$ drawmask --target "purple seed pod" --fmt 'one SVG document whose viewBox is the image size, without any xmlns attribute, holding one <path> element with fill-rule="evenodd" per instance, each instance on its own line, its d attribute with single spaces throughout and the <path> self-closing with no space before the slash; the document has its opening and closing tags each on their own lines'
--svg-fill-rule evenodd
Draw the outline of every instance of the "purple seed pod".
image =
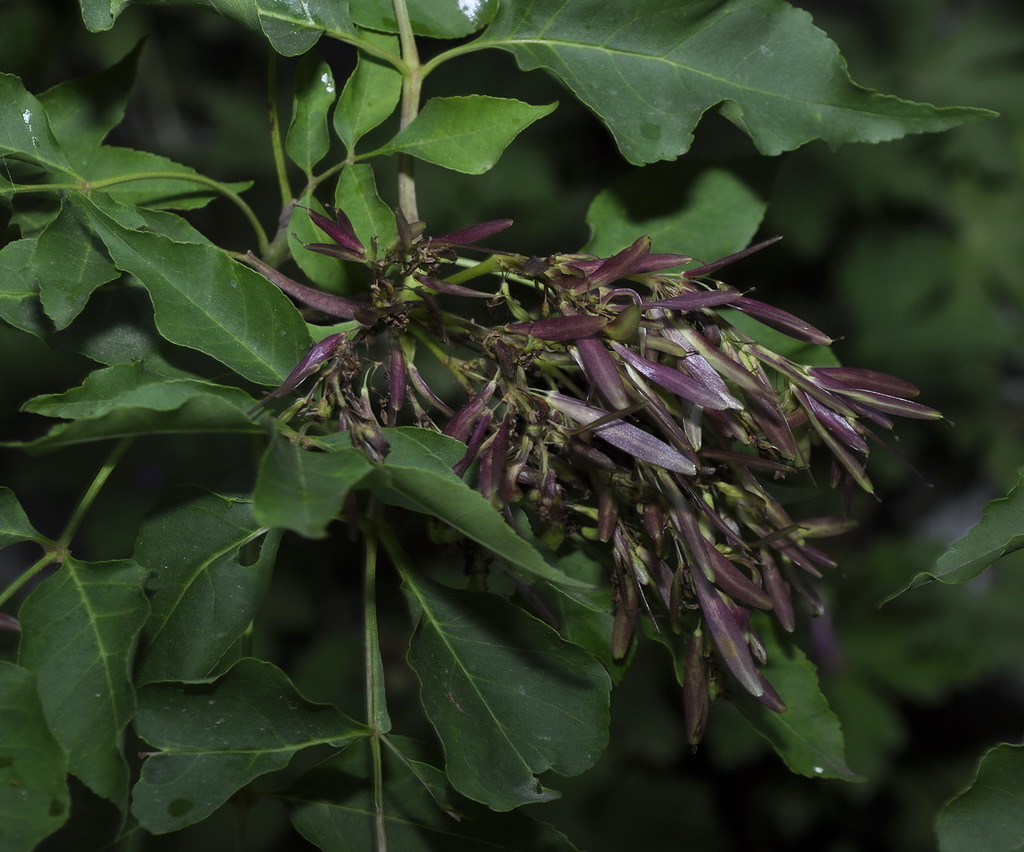
<svg viewBox="0 0 1024 852">
<path fill-rule="evenodd" d="M 777 713 L 783 713 L 787 711 L 787 706 L 778 693 L 767 679 L 759 672 L 758 675 L 763 688 L 763 693 L 756 697 L 758 701 L 769 709 Z"/>
<path fill-rule="evenodd" d="M 688 741 L 693 748 L 701 742 L 706 725 L 709 708 L 709 701 L 703 654 L 703 632 L 698 628 L 692 635 L 688 644 L 684 670 L 683 692 L 684 720 Z"/>
<path fill-rule="evenodd" d="M 504 474 L 508 453 L 509 441 L 514 415 L 506 414 L 499 425 L 490 444 L 482 453 L 479 473 L 480 491 L 489 499 L 493 498 L 499 491 Z"/>
<path fill-rule="evenodd" d="M 742 296 L 738 291 L 732 288 L 714 290 L 692 290 L 670 297 L 653 301 L 642 302 L 641 306 L 644 310 L 659 308 L 687 313 L 735 302 Z"/>
<path fill-rule="evenodd" d="M 839 391 L 846 399 L 851 400 L 863 407 L 865 415 L 871 416 L 872 411 L 885 413 L 915 419 L 933 420 L 942 419 L 941 413 L 933 408 L 898 397 L 873 391 L 854 389 Z"/>
<path fill-rule="evenodd" d="M 598 495 L 598 517 L 597 536 L 599 541 L 608 542 L 612 537 L 618 522 L 618 507 L 614 493 L 608 488 L 601 488 Z"/>
<path fill-rule="evenodd" d="M 566 452 L 581 469 L 592 468 L 612 472 L 621 470 L 606 454 L 586 443 L 571 437 L 565 447 Z"/>
<path fill-rule="evenodd" d="M 684 273 L 685 277 L 692 279 L 710 274 L 727 265 L 742 259 L 779 241 L 783 237 L 774 237 L 739 251 L 717 260 L 689 270 Z"/>
<path fill-rule="evenodd" d="M 694 260 L 691 256 L 667 253 L 649 253 L 643 261 L 639 263 L 633 274 L 645 274 L 687 264 Z"/>
<path fill-rule="evenodd" d="M 627 409 L 632 403 L 626 391 L 619 368 L 602 339 L 595 337 L 582 337 L 576 341 L 576 355 L 590 384 L 605 402 L 615 410 Z"/>
<path fill-rule="evenodd" d="M 920 392 L 916 386 L 900 378 L 869 369 L 838 366 L 840 367 L 807 367 L 808 374 L 824 387 L 835 390 L 842 391 L 853 388 L 877 392 L 897 397 L 912 398 L 918 396 Z"/>
<path fill-rule="evenodd" d="M 442 400 L 436 395 L 423 378 L 415 364 L 407 361 L 407 370 L 410 381 L 414 389 L 426 400 L 447 416 L 451 417 L 454 413 L 452 409 Z"/>
<path fill-rule="evenodd" d="M 513 225 L 513 219 L 500 219 L 477 224 L 446 234 L 428 239 L 430 244 L 435 244 L 467 246 L 505 230 Z"/>
<path fill-rule="evenodd" d="M 765 589 L 772 601 L 772 608 L 781 626 L 788 632 L 792 632 L 796 626 L 794 610 L 789 589 L 777 566 L 771 551 L 766 547 L 761 547 L 761 574 Z"/>
<path fill-rule="evenodd" d="M 703 548 L 704 560 L 712 572 L 715 585 L 735 600 L 746 605 L 769 611 L 773 606 L 770 596 L 758 585 L 744 574 L 709 541 L 704 539 Z M 701 557 L 695 555 L 700 564 Z"/>
<path fill-rule="evenodd" d="M 651 240 L 647 235 L 637 239 L 633 244 L 605 260 L 584 279 L 576 283 L 573 287 L 574 292 L 581 293 L 598 287 L 605 286 L 630 275 L 637 274 L 650 252 Z"/>
<path fill-rule="evenodd" d="M 308 210 L 309 218 L 335 242 L 336 246 L 321 244 L 307 245 L 307 248 L 327 254 L 334 253 L 326 249 L 344 249 L 348 256 L 343 258 L 347 260 L 366 261 L 365 248 L 359 240 L 347 215 L 341 209 L 335 209 L 335 219 L 333 220 L 312 210 Z"/>
<path fill-rule="evenodd" d="M 853 423 L 843 416 L 823 405 L 810 394 L 806 394 L 794 388 L 794 395 L 800 400 L 801 404 L 810 409 L 813 414 L 836 438 L 844 443 L 849 449 L 867 455 L 869 451 L 869 446 Z"/>
<path fill-rule="evenodd" d="M 731 303 L 732 307 L 768 326 L 795 339 L 819 345 L 830 345 L 834 340 L 812 325 L 790 313 L 762 302 L 744 297 L 740 297 Z"/>
<path fill-rule="evenodd" d="M 719 410 L 728 408 L 741 409 L 743 405 L 726 391 L 724 394 L 710 390 L 706 386 L 676 369 L 641 357 L 626 346 L 612 342 L 612 349 L 628 364 L 645 377 L 689 402 L 708 408 Z"/>
<path fill-rule="evenodd" d="M 770 398 L 778 398 L 770 386 L 766 386 L 740 362 L 731 357 L 724 351 L 714 346 L 701 334 L 692 328 L 684 327 L 678 331 L 687 344 L 686 348 L 698 352 L 714 369 L 721 377 L 734 383 L 745 391 Z"/>
<path fill-rule="evenodd" d="M 369 307 L 364 304 L 315 289 L 299 283 L 281 273 L 258 258 L 250 250 L 245 257 L 246 263 L 256 269 L 280 289 L 303 304 L 321 311 L 327 314 L 344 319 L 352 319 L 356 317 L 356 311 Z"/>
<path fill-rule="evenodd" d="M 493 415 L 490 410 L 485 410 L 483 415 L 479 417 L 467 442 L 467 451 L 461 460 L 453 466 L 453 472 L 459 477 L 463 476 L 478 455 L 490 428 Z"/>
<path fill-rule="evenodd" d="M 610 322 L 604 317 L 592 315 L 566 315 L 535 320 L 513 323 L 506 326 L 507 331 L 547 341 L 556 342 L 571 341 L 594 334 L 604 328 Z"/>
<path fill-rule="evenodd" d="M 663 555 L 665 550 L 665 538 L 664 534 L 666 521 L 663 509 L 660 503 L 652 499 L 643 504 L 642 519 L 644 528 L 651 540 L 655 551 L 659 555 Z"/>
<path fill-rule="evenodd" d="M 835 459 L 861 488 L 869 494 L 874 494 L 873 486 L 864 468 L 859 461 L 842 441 L 835 436 L 818 418 L 808 402 L 805 407 L 812 425 L 822 440 L 832 453 Z M 809 398 L 798 390 L 794 388 L 794 394 L 803 403 Z"/>
<path fill-rule="evenodd" d="M 480 299 L 491 299 L 495 294 L 475 290 L 461 285 L 447 282 L 433 277 L 422 275 L 413 275 L 414 279 L 421 284 L 441 294 Z"/>
<path fill-rule="evenodd" d="M 492 379 L 486 386 L 469 400 L 450 420 L 443 430 L 443 434 L 461 441 L 465 442 L 471 433 L 474 425 L 485 409 L 486 404 L 493 395 L 497 387 L 497 379 Z"/>
<path fill-rule="evenodd" d="M 405 361 L 400 344 L 397 340 L 392 340 L 390 355 L 390 361 L 388 373 L 389 389 L 387 404 L 387 424 L 393 426 L 397 425 L 398 414 L 404 405 L 408 381 L 408 374 Z"/>
<path fill-rule="evenodd" d="M 700 569 L 690 570 L 689 575 L 709 632 L 723 662 L 749 693 L 755 697 L 759 697 L 765 693 L 764 684 L 734 613 L 735 605 L 731 603 L 711 585 Z"/>
<path fill-rule="evenodd" d="M 686 475 L 696 474 L 696 467 L 693 462 L 677 450 L 635 426 L 619 421 L 612 421 L 593 430 L 598 437 L 634 457 L 662 468 Z M 585 426 L 599 419 L 610 416 L 610 412 L 593 407 L 567 396 L 553 392 L 545 394 L 549 404 L 575 422 Z"/>
</svg>

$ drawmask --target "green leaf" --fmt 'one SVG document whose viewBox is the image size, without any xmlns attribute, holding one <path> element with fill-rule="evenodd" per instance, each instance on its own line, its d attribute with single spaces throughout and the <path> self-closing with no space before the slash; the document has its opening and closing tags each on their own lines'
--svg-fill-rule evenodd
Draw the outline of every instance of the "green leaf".
<svg viewBox="0 0 1024 852">
<path fill-rule="evenodd" d="M 258 3 L 254 0 L 187 0 L 187 5 L 216 12 L 254 31 L 259 31 L 259 23 L 257 15 Z M 88 29 L 94 32 L 108 30 L 123 10 L 134 2 L 148 2 L 145 0 L 79 0 L 84 21 Z M 185 5 L 174 0 L 147 0 L 166 5 Z"/>
<path fill-rule="evenodd" d="M 453 170 L 469 174 L 482 174 L 494 166 L 503 151 L 520 132 L 537 120 L 553 111 L 557 105 L 534 106 L 517 100 L 478 95 L 462 97 L 434 98 L 428 101 L 413 121 L 399 132 L 388 144 L 374 153 L 381 154 L 405 152 L 419 159 Z"/>
<path fill-rule="evenodd" d="M 482 850 L 520 850 L 524 852 L 572 852 L 575 848 L 560 832 L 525 815 L 522 811 L 499 814 L 455 795 L 442 772 L 429 762 L 426 747 L 404 738 L 388 736 L 383 743 L 383 806 L 385 830 L 390 848 L 411 852 L 478 852 Z M 359 743 L 320 764 L 275 795 L 286 803 L 294 826 L 308 840 L 326 852 L 359 852 L 374 848 L 375 837 L 372 763 L 369 744 Z"/>
<path fill-rule="evenodd" d="M 338 39 L 354 34 L 347 3 L 342 3 L 337 0 L 256 0 L 260 26 L 276 51 L 287 56 L 295 56 L 305 53 L 314 46 L 325 30 Z"/>
<path fill-rule="evenodd" d="M 79 314 L 95 289 L 119 277 L 120 273 L 111 261 L 102 242 L 96 237 L 87 220 L 74 205 L 62 203 L 60 214 L 50 222 L 38 237 L 32 260 L 32 272 L 39 285 L 40 302 L 58 330 L 67 327 Z"/>
<path fill-rule="evenodd" d="M 137 734 L 160 752 L 149 755 L 143 763 L 141 778 L 134 788 L 132 812 L 144 828 L 158 834 L 177 830 L 204 819 L 238 790 L 258 776 L 284 767 L 298 750 L 327 743 L 338 748 L 367 735 L 369 730 L 330 705 L 312 703 L 304 699 L 282 671 L 269 663 L 245 657 L 213 682 L 155 683 L 140 688 Z"/>
<path fill-rule="evenodd" d="M 463 38 L 484 27 L 493 17 L 498 6 L 498 0 L 425 0 L 408 0 L 407 7 L 413 32 L 418 35 L 432 38 L 445 39 Z M 377 0 L 352 0 L 352 16 L 356 23 L 363 27 L 393 33 L 398 32 L 393 5 Z"/>
<path fill-rule="evenodd" d="M 57 424 L 45 435 L 35 440 L 11 444 L 37 452 L 48 451 L 80 443 L 136 435 L 206 432 L 217 433 L 262 434 L 266 428 L 245 413 L 253 401 L 245 391 L 191 378 L 170 377 L 153 370 L 143 362 L 133 362 L 95 371 L 87 377 L 83 385 L 60 394 L 42 395 L 24 404 L 23 410 L 43 416 L 65 418 L 73 422 Z"/>
<path fill-rule="evenodd" d="M 437 518 L 482 545 L 514 570 L 570 588 L 589 589 L 588 585 L 567 575 L 556 566 L 548 563 L 541 554 L 518 534 L 483 496 L 456 476 L 450 469 L 465 452 L 464 446 L 453 439 L 415 427 L 382 430 L 391 447 L 384 464 L 374 466 L 360 486 L 370 488 L 383 502 Z"/>
<path fill-rule="evenodd" d="M 307 351 L 310 341 L 301 316 L 284 294 L 257 272 L 228 258 L 223 252 L 209 245 L 175 242 L 161 234 L 127 229 L 81 196 L 71 196 L 90 219 L 118 268 L 137 277 L 150 293 L 154 305 L 156 326 L 167 340 L 206 353 L 257 384 L 278 385 Z"/>
<path fill-rule="evenodd" d="M 933 571 L 917 573 L 902 589 L 887 598 L 887 602 L 909 590 L 936 580 L 946 584 L 959 584 L 971 579 L 1003 557 L 1024 548 L 1024 468 L 1018 472 L 1018 481 L 1006 496 L 988 503 L 980 522 L 963 537 L 951 545 L 937 560 Z"/>
<path fill-rule="evenodd" d="M 308 177 L 312 177 L 312 169 L 328 153 L 330 142 L 327 125 L 327 116 L 336 99 L 336 88 L 331 67 L 314 53 L 307 53 L 299 61 L 295 70 L 293 108 L 292 116 L 285 142 L 286 151 L 289 157 Z"/>
<path fill-rule="evenodd" d="M 48 331 L 49 324 L 42 310 L 39 298 L 39 286 L 32 272 L 32 262 L 37 238 L 28 238 L 13 241 L 0 248 L 0 318 L 16 328 L 40 337 Z"/>
<path fill-rule="evenodd" d="M 1016 852 L 1024 847 L 1024 746 L 1004 743 L 989 749 L 981 759 L 975 777 L 970 785 L 945 805 L 938 817 L 936 827 L 941 852 Z"/>
<path fill-rule="evenodd" d="M 45 837 L 59 829 L 67 820 L 70 801 L 65 781 L 66 759 L 63 751 L 46 724 L 36 687 L 36 679 L 31 672 L 0 660 L 0 818 L 4 849 L 8 852 L 31 852 Z"/>
<path fill-rule="evenodd" d="M 591 655 L 559 638 L 554 630 L 503 599 L 490 594 L 449 589 L 411 571 L 403 570 L 403 588 L 417 625 L 410 644 L 409 661 L 421 683 L 421 702 L 445 749 L 447 775 L 458 792 L 499 811 L 558 797 L 556 792 L 543 788 L 535 775 L 550 769 L 564 775 L 576 775 L 593 766 L 608 742 L 610 677 Z"/>
<path fill-rule="evenodd" d="M 121 122 L 130 93 L 135 81 L 142 42 L 140 42 L 114 65 L 96 73 L 59 83 L 40 95 L 39 99 L 49 116 L 52 131 L 66 152 L 85 152 L 98 148 L 109 132 Z"/>
<path fill-rule="evenodd" d="M 402 83 L 402 76 L 396 68 L 364 53 L 359 53 L 355 69 L 346 82 L 333 115 L 333 124 L 335 131 L 351 156 L 359 139 L 368 132 L 379 125 L 393 113 L 400 100 Z M 398 55 L 398 40 L 393 37 L 367 31 L 362 34 L 365 39 L 380 47 Z"/>
<path fill-rule="evenodd" d="M 734 702 L 754 728 L 770 743 L 792 772 L 813 778 L 832 778 L 850 781 L 864 780 L 848 768 L 845 759 L 843 737 L 839 722 L 819 688 L 815 667 L 789 639 L 781 635 L 781 629 L 773 619 L 756 613 L 751 623 L 764 643 L 769 663 L 761 669 L 766 679 L 773 685 L 788 708 L 782 713 L 773 712 L 749 695 L 736 695 Z"/>
<path fill-rule="evenodd" d="M 38 165 L 50 171 L 70 175 L 72 169 L 50 126 L 50 122 L 43 104 L 26 90 L 20 80 L 15 75 L 0 73 L 0 157 L 7 156 Z"/>
<path fill-rule="evenodd" d="M 492 23 L 475 44 L 511 51 L 523 71 L 544 68 L 556 76 L 608 126 L 625 158 L 636 165 L 675 158 L 689 149 L 694 128 L 706 110 L 719 104 L 722 114 L 750 136 L 761 153 L 775 155 L 821 137 L 832 147 L 851 141 L 881 142 L 913 133 L 939 131 L 994 114 L 987 111 L 955 107 L 938 108 L 872 92 L 852 83 L 836 47 L 813 23 L 810 15 L 779 0 L 726 0 L 722 2 L 680 3 L 675 0 L 642 0 L 612 5 L 601 0 L 524 0 L 502 3 Z"/>
<path fill-rule="evenodd" d="M 631 172 L 598 194 L 587 211 L 587 221 L 592 235 L 584 250 L 603 256 L 610 256 L 634 242 L 640 234 L 652 237 L 652 251 L 685 254 L 706 262 L 726 256 L 748 246 L 761 223 L 767 204 L 748 185 L 730 171 L 720 168 L 708 168 L 695 175 L 683 192 L 665 193 L 666 184 L 677 186 L 679 182 L 677 167 L 651 166 Z M 672 200 L 669 207 L 665 202 L 666 196 Z"/>
<path fill-rule="evenodd" d="M 141 527 L 133 558 L 154 572 L 147 586 L 151 594 L 152 613 L 142 632 L 136 678 L 141 682 L 178 679 L 187 680 L 206 677 L 238 637 L 246 630 L 263 598 L 270 580 L 281 532 L 267 530 L 253 516 L 252 504 L 246 500 L 197 490 L 172 495 L 151 514 Z M 187 531 L 188 547 L 181 547 L 182 531 Z"/>
<path fill-rule="evenodd" d="M 129 769 L 122 751 L 124 730 L 134 714 L 135 702 L 129 676 L 136 643 L 149 609 L 143 586 L 147 571 L 142 566 L 129 560 L 101 563 L 86 563 L 67 557 L 57 572 L 42 582 L 24 601 L 19 613 L 23 629 L 18 662 L 36 674 L 40 698 L 48 723 L 67 754 L 69 770 L 99 795 L 123 807 L 128 801 Z"/>
<path fill-rule="evenodd" d="M 36 531 L 25 513 L 13 491 L 5 487 L 0 487 L 0 550 L 23 541 L 36 541 L 42 543 L 48 542 L 49 539 Z"/>
<path fill-rule="evenodd" d="M 380 198 L 377 191 L 372 168 L 369 164 L 354 164 L 346 167 L 339 177 L 335 197 L 335 206 L 344 211 L 349 218 L 357 236 L 366 249 L 369 257 L 374 238 L 382 251 L 386 251 L 396 234 L 395 214 Z"/>
<path fill-rule="evenodd" d="M 351 448 L 340 448 L 328 453 L 301 449 L 282 436 L 270 444 L 261 460 L 254 496 L 254 513 L 257 520 L 266 527 L 290 529 L 308 538 L 323 538 L 326 534 L 326 527 L 339 513 L 347 494 L 372 467 L 365 454 Z"/>
</svg>

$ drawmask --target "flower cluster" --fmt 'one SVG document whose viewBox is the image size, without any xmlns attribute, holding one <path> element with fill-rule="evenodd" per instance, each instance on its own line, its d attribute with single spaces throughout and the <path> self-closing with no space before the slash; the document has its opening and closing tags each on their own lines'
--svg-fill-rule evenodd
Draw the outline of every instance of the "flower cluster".
<svg viewBox="0 0 1024 852">
<path fill-rule="evenodd" d="M 542 259 L 484 248 L 484 261 L 459 270 L 456 254 L 508 227 L 508 220 L 487 223 L 428 239 L 421 224 L 398 218 L 398 236 L 386 250 L 366 249 L 341 211 L 333 219 L 311 212 L 313 220 L 333 241 L 307 248 L 367 267 L 370 299 L 360 302 L 313 290 L 250 258 L 269 279 L 309 308 L 353 322 L 353 328 L 319 342 L 272 396 L 286 396 L 311 374 L 319 375 L 312 389 L 286 413 L 334 422 L 375 460 L 388 452 L 380 426 L 410 421 L 464 441 L 468 451 L 457 467 L 512 521 L 512 507 L 527 509 L 536 535 L 555 549 L 569 536 L 607 549 L 615 611 L 611 651 L 616 658 L 626 655 L 641 608 L 689 639 L 683 698 L 691 743 L 700 740 L 709 698 L 711 649 L 746 691 L 774 710 L 786 709 L 762 673 L 764 646 L 749 624 L 752 610 L 769 611 L 788 632 L 795 628 L 794 595 L 820 613 L 822 605 L 810 582 L 835 563 L 810 541 L 843 530 L 840 519 L 793 519 L 765 485 L 807 467 L 813 445 L 832 453 L 832 481 L 873 489 L 863 466 L 877 427 L 891 429 L 893 416 L 939 419 L 939 412 L 911 400 L 918 390 L 900 379 L 865 369 L 805 366 L 778 354 L 730 325 L 719 309 L 736 310 L 800 341 L 827 346 L 832 340 L 808 323 L 710 278 L 719 268 L 766 246 L 766 242 L 716 262 L 672 274 L 692 258 L 652 253 L 646 236 L 608 259 L 568 253 Z M 419 351 L 429 352 L 448 370 L 451 380 L 443 391 L 431 387 L 420 372 Z M 484 299 L 488 322 L 446 309 L 452 298 Z M 496 282 L 488 292 L 465 285 L 480 279 Z"/>
</svg>

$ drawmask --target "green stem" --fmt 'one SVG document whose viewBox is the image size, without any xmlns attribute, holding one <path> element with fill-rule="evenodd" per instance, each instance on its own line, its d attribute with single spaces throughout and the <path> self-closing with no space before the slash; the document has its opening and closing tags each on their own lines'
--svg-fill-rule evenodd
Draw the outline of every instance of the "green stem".
<svg viewBox="0 0 1024 852">
<path fill-rule="evenodd" d="M 5 588 L 0 593 L 0 608 L 16 594 L 19 589 L 35 577 L 45 568 L 60 558 L 59 553 L 49 548 L 44 555 L 23 572 Z"/>
<path fill-rule="evenodd" d="M 387 852 L 386 822 L 384 807 L 383 774 L 381 747 L 381 737 L 391 729 L 391 723 L 386 704 L 386 693 L 376 608 L 376 572 L 378 557 L 378 533 L 383 527 L 382 511 L 378 503 L 373 501 L 361 526 L 364 548 L 364 586 L 363 590 L 365 674 L 366 686 L 366 710 L 367 720 L 373 732 L 370 742 L 373 769 L 374 797 L 374 821 L 377 852 Z"/>
<path fill-rule="evenodd" d="M 281 132 L 276 87 L 277 78 L 276 69 L 276 54 L 275 50 L 268 50 L 268 97 L 270 130 L 273 158 L 279 186 L 282 208 L 288 207 L 293 202 L 293 195 L 289 184 Z"/>
<path fill-rule="evenodd" d="M 126 437 L 121 439 L 111 452 L 96 475 L 80 501 L 57 543 L 60 550 L 65 550 L 76 533 L 85 515 L 91 507 L 103 486 L 122 457 L 134 442 L 134 437 Z"/>
<path fill-rule="evenodd" d="M 400 129 L 404 128 L 413 121 L 418 114 L 421 94 L 423 75 L 416 44 L 405 0 L 392 0 L 399 32 L 399 38 L 404 66 L 402 95 L 400 111 Z M 407 221 L 414 222 L 419 220 L 414 173 L 414 159 L 405 153 L 398 153 L 398 190 L 399 206 Z"/>
<path fill-rule="evenodd" d="M 46 553 L 21 574 L 0 593 L 0 607 L 4 604 L 22 587 L 53 562 L 61 562 L 67 553 L 69 545 L 89 509 L 117 464 L 134 441 L 133 437 L 125 437 L 115 446 L 81 499 L 72 516 L 58 540 L 49 544 Z"/>
</svg>

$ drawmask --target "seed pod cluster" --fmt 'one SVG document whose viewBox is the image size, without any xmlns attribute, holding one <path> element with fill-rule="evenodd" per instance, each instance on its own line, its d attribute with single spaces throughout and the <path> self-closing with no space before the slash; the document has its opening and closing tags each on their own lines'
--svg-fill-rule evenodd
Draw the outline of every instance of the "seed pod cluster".
<svg viewBox="0 0 1024 852">
<path fill-rule="evenodd" d="M 379 426 L 410 422 L 464 441 L 468 450 L 457 466 L 510 521 L 520 508 L 532 519 L 534 535 L 552 546 L 585 546 L 605 557 L 614 612 L 609 654 L 622 659 L 631 647 L 639 618 L 654 618 L 659 628 L 690 636 L 683 683 L 687 734 L 694 745 L 701 737 L 718 664 L 746 691 L 775 711 L 785 710 L 781 698 L 763 676 L 764 646 L 750 627 L 751 611 L 771 612 L 785 631 L 795 630 L 799 599 L 812 614 L 823 608 L 812 582 L 835 563 L 808 540 L 849 526 L 835 519 L 794 520 L 766 485 L 802 473 L 820 449 L 831 455 L 832 480 L 872 491 L 864 463 L 878 429 L 892 429 L 892 416 L 939 419 L 940 413 L 912 400 L 918 389 L 901 379 L 858 368 L 806 366 L 772 350 L 734 327 L 720 309 L 736 310 L 799 341 L 827 347 L 832 338 L 803 320 L 710 278 L 711 274 L 767 244 L 682 272 L 664 271 L 691 262 L 685 255 L 653 255 L 646 236 L 607 259 L 568 253 L 541 259 L 487 248 L 479 266 L 458 270 L 456 254 L 508 227 L 508 220 L 485 223 L 437 238 L 427 238 L 422 223 L 398 222 L 396 241 L 382 250 L 366 251 L 341 212 L 333 220 L 310 214 L 333 242 L 307 247 L 368 268 L 369 300 L 330 298 L 255 262 L 280 288 L 314 310 L 352 321 L 352 329 L 316 345 L 272 398 L 290 393 L 311 376 L 317 376 L 304 400 L 281 416 L 317 418 L 352 432 L 355 444 L 379 460 L 387 451 Z M 429 384 L 420 349 L 447 370 L 444 382 Z M 486 323 L 478 307 L 457 310 L 486 300 Z M 386 365 L 386 381 L 374 374 L 378 364 Z"/>
</svg>

